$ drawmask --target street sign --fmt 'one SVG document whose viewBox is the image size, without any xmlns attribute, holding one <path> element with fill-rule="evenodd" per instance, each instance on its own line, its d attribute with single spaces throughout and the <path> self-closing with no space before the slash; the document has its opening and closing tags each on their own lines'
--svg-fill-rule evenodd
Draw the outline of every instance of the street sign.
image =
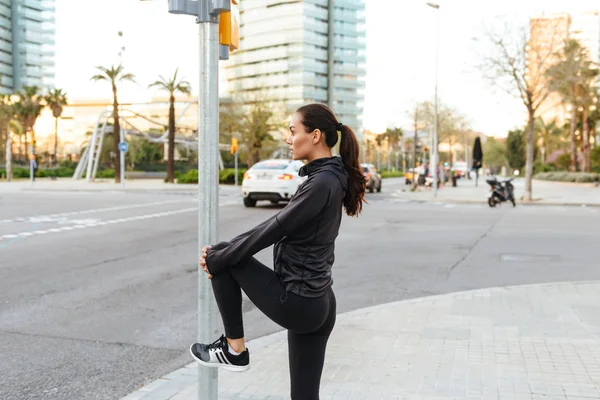
<svg viewBox="0 0 600 400">
<path fill-rule="evenodd" d="M 119 145 L 119 150 L 122 152 L 127 152 L 128 150 L 128 144 L 125 142 L 120 142 Z"/>
</svg>

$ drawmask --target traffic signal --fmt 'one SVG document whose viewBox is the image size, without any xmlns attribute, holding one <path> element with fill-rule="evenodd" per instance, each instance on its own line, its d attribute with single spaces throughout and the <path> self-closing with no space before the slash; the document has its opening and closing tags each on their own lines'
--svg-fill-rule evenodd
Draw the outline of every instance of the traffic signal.
<svg viewBox="0 0 600 400">
<path fill-rule="evenodd" d="M 238 139 L 234 138 L 232 138 L 231 145 L 231 154 L 235 154 L 237 152 L 238 148 Z"/>
<path fill-rule="evenodd" d="M 221 13 L 219 21 L 219 42 L 221 45 L 228 46 L 230 51 L 233 51 L 239 48 L 240 44 L 239 27 L 240 17 L 238 6 L 240 0 L 231 0 L 231 11 Z"/>
</svg>

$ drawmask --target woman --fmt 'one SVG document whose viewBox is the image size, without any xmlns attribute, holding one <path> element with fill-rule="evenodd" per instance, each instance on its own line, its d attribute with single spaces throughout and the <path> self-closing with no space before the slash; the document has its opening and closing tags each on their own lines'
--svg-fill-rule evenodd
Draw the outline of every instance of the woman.
<svg viewBox="0 0 600 400">
<path fill-rule="evenodd" d="M 307 164 L 300 169 L 300 176 L 308 176 L 284 209 L 258 226 L 230 241 L 203 247 L 200 264 L 210 279 L 226 333 L 212 344 L 193 344 L 190 352 L 200 364 L 211 367 L 219 367 L 232 371 L 246 371 L 249 367 L 249 353 L 245 346 L 242 316 L 242 289 L 259 309 L 275 322 L 288 330 L 289 363 L 291 382 L 291 396 L 293 400 L 317 400 L 328 338 L 335 324 L 336 302 L 332 287 L 331 269 L 334 261 L 334 242 L 338 234 L 342 216 L 342 205 L 349 216 L 357 216 L 361 213 L 366 181 L 359 166 L 359 146 L 355 135 L 351 128 L 338 122 L 331 110 L 324 105 L 312 104 L 299 108 L 290 123 L 290 133 L 286 141 L 295 160 L 308 160 Z M 274 243 L 274 272 L 251 256 L 256 253 Z M 338 131 L 341 132 L 340 157 L 332 157 L 332 149 L 338 141 Z"/>
</svg>

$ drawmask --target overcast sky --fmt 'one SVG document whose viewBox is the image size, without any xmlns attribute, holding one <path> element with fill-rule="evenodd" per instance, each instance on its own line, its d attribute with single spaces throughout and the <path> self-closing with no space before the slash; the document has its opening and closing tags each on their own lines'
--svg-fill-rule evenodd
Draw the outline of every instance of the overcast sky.
<svg viewBox="0 0 600 400">
<path fill-rule="evenodd" d="M 88 80 L 95 73 L 94 66 L 118 62 L 117 54 L 120 46 L 118 31 L 124 31 L 123 43 L 126 47 L 124 62 L 128 70 L 137 76 L 138 85 L 130 84 L 125 86 L 123 95 L 126 100 L 148 100 L 154 92 L 145 88 L 161 74 L 170 76 L 176 68 L 192 83 L 193 91 L 197 94 L 198 29 L 192 17 L 167 14 L 167 1 L 109 0 L 100 1 L 56 0 L 56 63 L 57 87 L 65 89 L 71 99 L 99 99 L 107 96 L 108 88 L 102 83 L 93 83 Z M 580 12 L 600 9 L 600 0 L 506 0 L 502 1 L 480 0 L 439 0 L 440 49 L 439 54 L 439 91 L 441 101 L 455 108 L 468 117 L 473 129 L 492 135 L 505 136 L 509 129 L 523 124 L 524 110 L 519 100 L 492 88 L 475 69 L 477 49 L 472 39 L 480 34 L 484 26 L 498 16 L 515 23 L 526 24 L 529 16 L 537 16 L 545 12 Z M 436 12 L 422 1 L 408 0 L 367 0 L 367 70 L 364 124 L 367 129 L 382 131 L 388 126 L 410 127 L 405 112 L 418 101 L 433 100 Z"/>
</svg>

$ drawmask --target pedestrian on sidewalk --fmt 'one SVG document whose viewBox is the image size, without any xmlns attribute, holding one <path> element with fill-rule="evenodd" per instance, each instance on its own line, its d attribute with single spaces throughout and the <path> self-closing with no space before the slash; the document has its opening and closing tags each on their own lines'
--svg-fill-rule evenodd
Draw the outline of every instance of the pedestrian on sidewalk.
<svg viewBox="0 0 600 400">
<path fill-rule="evenodd" d="M 288 331 L 288 342 L 291 395 L 292 400 L 318 400 L 327 342 L 336 320 L 336 301 L 332 286 L 332 267 L 334 260 L 334 243 L 339 231 L 343 208 L 350 217 L 361 214 L 365 191 L 365 181 L 359 163 L 359 145 L 353 130 L 339 121 L 328 107 L 318 104 L 311 104 L 299 108 L 290 123 L 290 133 L 286 141 L 295 159 L 309 162 L 301 168 L 300 175 L 307 177 L 284 209 L 261 224 L 231 240 L 202 248 L 200 264 L 210 279 L 226 333 L 211 344 L 194 343 L 191 347 L 191 353 L 200 364 L 232 371 L 246 371 L 249 367 L 249 353 L 245 346 L 242 312 L 242 290 L 263 313 Z M 254 259 L 253 255 L 274 243 L 274 271 Z M 332 156 L 332 149 L 338 141 L 338 132 L 341 132 L 340 157 Z"/>
</svg>

